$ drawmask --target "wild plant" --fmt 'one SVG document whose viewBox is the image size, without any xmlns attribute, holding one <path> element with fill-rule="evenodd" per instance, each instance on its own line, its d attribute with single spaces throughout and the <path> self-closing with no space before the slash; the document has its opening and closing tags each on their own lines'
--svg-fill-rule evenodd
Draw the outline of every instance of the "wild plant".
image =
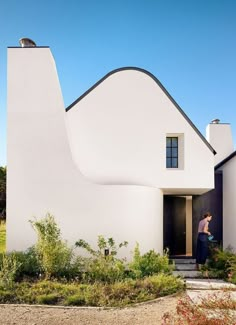
<svg viewBox="0 0 236 325">
<path fill-rule="evenodd" d="M 17 260 L 15 253 L 5 254 L 6 253 L 2 254 L 2 255 L 0 267 L 0 286 L 4 288 L 9 288 L 13 287 L 15 281 L 17 276 L 17 273 L 20 267 L 21 267 L 21 263 Z"/>
<path fill-rule="evenodd" d="M 81 239 L 76 242 L 75 246 L 85 249 L 91 256 L 84 259 L 84 280 L 91 282 L 100 281 L 110 283 L 120 280 L 124 278 L 125 270 L 125 265 L 124 260 L 120 259 L 116 257 L 119 249 L 127 246 L 128 242 L 122 242 L 117 246 L 113 238 L 106 239 L 100 235 L 97 242 L 98 249 L 93 249 L 90 244 L 85 241 Z"/>
<path fill-rule="evenodd" d="M 203 299 L 197 304 L 193 303 L 190 297 L 186 296 L 179 299 L 176 309 L 177 314 L 175 315 L 169 313 L 165 313 L 162 320 L 162 325 L 221 325 L 235 325 L 235 301 L 227 295 L 220 297 L 216 295 L 210 295 Z"/>
<path fill-rule="evenodd" d="M 61 276 L 68 271 L 67 270 L 71 265 L 73 255 L 73 251 L 61 237 L 61 232 L 53 216 L 48 213 L 45 217 L 39 220 L 29 220 L 34 230 L 36 231 L 38 239 L 35 246 L 35 250 L 41 269 L 42 273 L 46 279 L 53 277 Z"/>
<path fill-rule="evenodd" d="M 164 251 L 163 255 L 161 255 L 153 250 L 151 250 L 146 253 L 142 255 L 141 255 L 139 247 L 139 244 L 137 243 L 134 250 L 133 259 L 129 265 L 128 267 L 130 272 L 130 276 L 134 278 L 141 278 L 147 276 L 148 276 L 162 272 L 166 273 L 170 273 L 171 269 L 171 265 L 170 267 L 169 262 L 168 252 Z"/>
</svg>

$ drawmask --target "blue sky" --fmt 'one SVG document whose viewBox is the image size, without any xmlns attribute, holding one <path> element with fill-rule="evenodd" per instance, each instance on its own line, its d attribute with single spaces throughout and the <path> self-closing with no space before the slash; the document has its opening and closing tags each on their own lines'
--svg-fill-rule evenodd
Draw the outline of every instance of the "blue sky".
<svg viewBox="0 0 236 325">
<path fill-rule="evenodd" d="M 96 82 L 111 70 L 126 66 L 134 66 L 146 69 L 156 76 L 201 132 L 205 135 L 205 127 L 213 118 L 218 118 L 223 122 L 231 122 L 234 138 L 236 144 L 236 0 L 96 0 L 40 0 L 36 1 L 20 0 L 0 0 L 0 166 L 6 164 L 6 86 L 7 46 L 18 46 L 18 40 L 23 37 L 28 37 L 32 39 L 40 46 L 50 46 L 56 62 L 64 100 L 66 107 Z"/>
</svg>

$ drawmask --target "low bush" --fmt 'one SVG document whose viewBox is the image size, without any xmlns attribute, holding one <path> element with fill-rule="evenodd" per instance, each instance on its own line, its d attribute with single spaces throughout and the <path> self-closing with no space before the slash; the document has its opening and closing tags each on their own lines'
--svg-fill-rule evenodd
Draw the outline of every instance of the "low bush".
<svg viewBox="0 0 236 325">
<path fill-rule="evenodd" d="M 233 255 L 229 257 L 229 263 L 228 272 L 227 277 L 228 275 L 228 280 L 233 283 L 236 284 L 236 254 L 231 254 Z"/>
<path fill-rule="evenodd" d="M 137 243 L 134 252 L 133 259 L 131 263 L 130 263 L 128 267 L 130 272 L 129 271 L 129 275 L 133 278 L 141 278 L 162 272 L 167 273 L 171 273 L 169 272 L 173 269 L 172 268 L 169 264 L 169 260 L 167 252 L 166 253 L 165 251 L 163 255 L 161 255 L 152 250 L 149 251 L 143 255 L 141 255 L 140 251 L 139 246 Z"/>
<path fill-rule="evenodd" d="M 39 277 L 41 270 L 40 266 L 34 247 L 30 248 L 24 252 L 18 252 L 8 253 L 10 254 L 14 254 L 16 259 L 19 263 L 20 265 L 17 271 L 16 277 L 16 281 L 22 280 L 25 277 Z"/>
<path fill-rule="evenodd" d="M 229 247 L 225 250 L 219 247 L 216 247 L 211 249 L 211 253 L 207 264 L 203 268 L 203 272 L 207 271 L 209 276 L 224 279 L 236 284 L 236 255 L 234 251 Z"/>
<path fill-rule="evenodd" d="M 217 295 L 210 295 L 202 299 L 199 304 L 196 304 L 187 296 L 182 297 L 178 302 L 176 310 L 178 315 L 172 315 L 168 313 L 164 314 L 162 324 L 165 325 L 223 325 L 235 325 L 235 302 L 230 295 L 226 294 L 221 297 L 217 297 Z"/>
<path fill-rule="evenodd" d="M 236 310 L 236 300 L 232 299 L 231 292 L 232 291 L 226 291 L 221 295 L 218 294 L 220 293 L 215 293 L 210 295 L 206 298 L 204 298 L 202 299 L 200 305 L 198 306 L 202 308 L 213 309 L 234 310 Z"/>
<path fill-rule="evenodd" d="M 85 241 L 81 239 L 75 243 L 76 246 L 84 249 L 92 256 L 89 258 L 83 258 L 83 271 L 84 269 L 83 277 L 85 282 L 93 283 L 99 281 L 109 283 L 113 283 L 122 280 L 125 276 L 125 265 L 124 260 L 119 259 L 116 257 L 118 250 L 124 246 L 127 246 L 128 242 L 123 242 L 118 245 L 118 249 L 113 238 L 106 239 L 102 236 L 98 236 L 98 240 L 97 244 L 99 249 L 95 250 Z"/>
</svg>

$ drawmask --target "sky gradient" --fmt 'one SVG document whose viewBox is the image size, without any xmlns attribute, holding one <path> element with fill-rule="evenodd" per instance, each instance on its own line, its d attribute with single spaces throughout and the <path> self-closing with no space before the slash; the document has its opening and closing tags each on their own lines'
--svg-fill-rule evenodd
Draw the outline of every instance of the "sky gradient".
<svg viewBox="0 0 236 325">
<path fill-rule="evenodd" d="M 114 69 L 127 66 L 139 67 L 147 70 L 155 75 L 200 131 L 205 135 L 205 127 L 212 119 L 217 118 L 226 123 L 231 123 L 233 131 L 234 143 L 236 143 L 236 0 L 92 0 L 58 0 L 52 1 L 0 0 L 0 157 L 0 165 L 6 165 L 6 113 L 7 91 L 7 46 L 19 46 L 18 40 L 23 37 L 28 37 L 34 40 L 38 46 L 50 46 L 56 63 L 66 109 L 70 104 L 107 73 Z"/>
</svg>

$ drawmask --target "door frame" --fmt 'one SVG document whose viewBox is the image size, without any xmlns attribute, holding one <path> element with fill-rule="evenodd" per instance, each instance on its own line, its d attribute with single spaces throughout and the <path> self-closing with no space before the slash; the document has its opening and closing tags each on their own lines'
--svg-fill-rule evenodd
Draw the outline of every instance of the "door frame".
<svg viewBox="0 0 236 325">
<path fill-rule="evenodd" d="M 189 258 L 193 256 L 193 231 L 192 227 L 193 223 L 192 219 L 192 196 L 190 195 L 178 195 L 174 194 L 172 195 L 164 195 L 163 198 L 163 244 L 164 248 L 169 247 L 170 249 L 170 253 L 169 251 L 170 256 L 185 258 L 189 257 Z M 175 211 L 175 207 L 168 207 L 168 197 L 170 198 L 169 203 L 170 205 L 171 203 L 171 198 L 173 198 L 173 202 L 174 202 L 174 198 L 185 198 L 185 245 L 185 249 L 183 250 L 183 254 L 173 254 L 173 250 L 171 249 L 170 238 L 172 235 L 173 231 L 177 230 L 172 228 L 173 224 L 171 222 L 171 218 L 168 222 L 167 218 L 167 214 L 170 214 L 169 215 Z M 168 209 L 172 210 L 173 211 L 168 211 Z"/>
</svg>

